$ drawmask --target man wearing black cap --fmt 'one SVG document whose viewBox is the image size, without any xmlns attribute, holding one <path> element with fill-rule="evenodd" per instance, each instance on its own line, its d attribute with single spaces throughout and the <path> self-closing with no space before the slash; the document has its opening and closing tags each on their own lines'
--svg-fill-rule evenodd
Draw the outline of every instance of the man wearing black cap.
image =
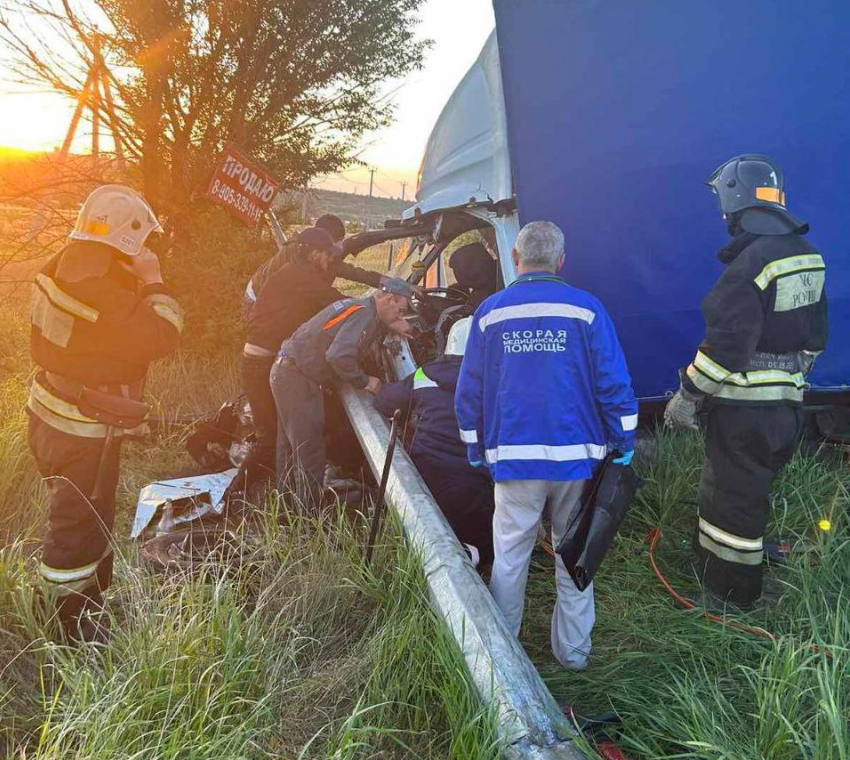
<svg viewBox="0 0 850 760">
<path fill-rule="evenodd" d="M 279 269 L 298 256 L 298 240 L 288 242 L 275 254 L 258 267 L 246 286 L 243 297 L 243 317 L 245 322 L 249 323 L 260 293 L 267 282 Z M 336 215 L 326 214 L 317 218 L 313 226 L 329 233 L 334 243 L 341 244 L 346 234 L 344 223 Z M 334 262 L 335 276 L 358 282 L 363 282 L 360 278 L 365 271 L 345 262 L 341 257 Z"/>
<path fill-rule="evenodd" d="M 692 363 L 681 374 L 681 387 L 664 412 L 669 426 L 696 429 L 697 408 L 707 408 L 706 455 L 699 495 L 699 523 L 694 538 L 694 549 L 710 606 L 750 608 L 762 593 L 763 534 L 768 520 L 771 484 L 792 456 L 803 422 L 802 406 L 806 375 L 827 341 L 826 269 L 822 255 L 804 238 L 809 226 L 786 211 L 783 174 L 774 161 L 764 155 L 748 154 L 733 158 L 719 167 L 706 182 L 718 199 L 732 238 L 718 255 L 726 270 L 701 305 L 707 331 Z"/>
<path fill-rule="evenodd" d="M 264 473 L 273 471 L 277 430 L 276 421 L 277 415 L 269 383 L 269 373 L 280 346 L 301 324 L 328 305 L 344 297 L 332 284 L 341 271 L 342 251 L 326 230 L 314 227 L 303 230 L 289 247 L 292 259 L 271 274 L 262 289 L 249 321 L 247 337 L 241 361 L 243 386 L 251 407 L 255 434 L 255 443 L 236 483 L 236 488 L 243 490 Z M 360 269 L 346 264 L 343 276 L 373 287 L 378 287 L 382 281 L 379 273 Z"/>
<path fill-rule="evenodd" d="M 377 395 L 381 385 L 380 379 L 363 372 L 362 361 L 369 347 L 391 330 L 404 332 L 404 314 L 414 290 L 403 280 L 386 278 L 371 297 L 339 300 L 324 309 L 302 325 L 283 345 L 271 373 L 271 385 L 278 414 L 277 468 L 279 484 L 283 487 L 293 468 L 302 504 L 309 511 L 319 512 L 323 505 L 323 484 L 327 459 L 324 435 L 325 411 L 323 389 L 348 383 Z"/>
</svg>

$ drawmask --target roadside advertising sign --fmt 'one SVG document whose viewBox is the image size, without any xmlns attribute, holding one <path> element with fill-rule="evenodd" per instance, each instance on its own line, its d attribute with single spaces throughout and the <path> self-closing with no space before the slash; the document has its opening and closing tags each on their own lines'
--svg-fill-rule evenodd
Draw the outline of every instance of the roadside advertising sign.
<svg viewBox="0 0 850 760">
<path fill-rule="evenodd" d="M 273 200 L 280 190 L 280 183 L 260 164 L 246 157 L 234 143 L 227 143 L 210 181 L 205 196 L 222 206 L 248 226 L 254 226 L 263 214 L 268 211 Z"/>
</svg>

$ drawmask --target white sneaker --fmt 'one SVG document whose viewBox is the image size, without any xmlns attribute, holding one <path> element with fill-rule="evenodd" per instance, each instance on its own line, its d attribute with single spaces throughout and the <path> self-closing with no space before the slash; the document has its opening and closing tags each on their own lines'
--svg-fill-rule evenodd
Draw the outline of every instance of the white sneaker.
<svg viewBox="0 0 850 760">
<path fill-rule="evenodd" d="M 577 672 L 583 671 L 587 669 L 588 665 L 588 659 L 584 658 L 583 660 L 560 662 L 559 663 L 565 670 Z"/>
<path fill-rule="evenodd" d="M 479 564 L 480 560 L 480 555 L 478 550 L 475 546 L 468 544 L 462 544 L 470 558 L 472 563 L 473 567 L 477 568 Z"/>
</svg>

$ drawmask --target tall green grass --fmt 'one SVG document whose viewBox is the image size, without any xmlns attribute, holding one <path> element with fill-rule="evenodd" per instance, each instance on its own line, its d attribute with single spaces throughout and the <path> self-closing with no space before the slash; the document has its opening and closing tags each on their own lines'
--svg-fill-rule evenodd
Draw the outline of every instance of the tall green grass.
<svg viewBox="0 0 850 760">
<path fill-rule="evenodd" d="M 371 573 L 363 572 L 360 557 L 361 524 L 339 521 L 322 527 L 300 520 L 280 530 L 274 515 L 280 504 L 263 505 L 259 531 L 249 540 L 258 555 L 240 568 L 181 577 L 153 576 L 138 567 L 135 547 L 125 539 L 139 487 L 152 480 L 196 471 L 182 447 L 185 431 L 173 431 L 152 443 L 127 445 L 118 494 L 117 579 L 109 597 L 114 636 L 110 648 L 72 650 L 49 643 L 33 612 L 33 551 L 44 520 L 44 499 L 26 445 L 25 399 L 30 369 L 25 356 L 26 322 L 13 318 L 0 335 L 0 532 L 6 545 L 0 551 L 0 755 L 28 760 L 84 758 L 492 758 L 499 753 L 492 716 L 480 705 L 455 645 L 428 606 L 420 567 L 407 552 L 395 525 L 389 525 Z M 839 454 L 828 450 L 798 454 L 776 485 L 770 534 L 809 539 L 817 549 L 767 573 L 782 597 L 774 604 L 740 619 L 776 633 L 776 643 L 707 621 L 700 613 L 677 610 L 649 568 L 647 534 L 657 525 L 665 532 L 657 560 L 672 584 L 686 594 L 699 597 L 688 557 L 702 453 L 700 436 L 661 434 L 653 461 L 639 463 L 646 484 L 596 582 L 598 616 L 591 667 L 580 675 L 559 670 L 549 655 L 548 630 L 554 591 L 551 575 L 533 570 L 522 640 L 558 700 L 589 713 L 614 709 L 624 718 L 619 744 L 635 758 L 848 760 L 850 753 L 850 612 L 850 534 L 847 509 L 850 472 Z M 158 413 L 188 415 L 211 410 L 238 389 L 234 359 L 194 354 L 159 363 L 151 374 L 148 391 Z M 830 518 L 833 528 L 825 533 L 815 527 L 821 518 Z"/>
<path fill-rule="evenodd" d="M 113 638 L 108 648 L 71 649 L 51 643 L 33 611 L 34 544 L 22 540 L 38 537 L 44 521 L 44 501 L 26 445 L 25 397 L 29 371 L 23 360 L 2 378 L 0 434 L 0 527 L 7 539 L 0 553 L 0 756 L 38 760 L 154 758 L 491 758 L 499 755 L 494 722 L 480 703 L 451 637 L 429 608 L 421 568 L 408 551 L 395 524 L 389 522 L 370 573 L 362 568 L 363 521 L 339 518 L 321 525 L 299 518 L 280 528 L 276 516 L 285 506 L 274 500 L 257 508 L 256 529 L 244 539 L 252 551 L 250 562 L 223 570 L 211 561 L 206 571 L 176 576 L 153 575 L 139 566 L 136 548 L 126 538 L 139 487 L 152 479 L 193 472 L 194 466 L 182 448 L 185 431 L 176 430 L 148 444 L 126 446 L 118 497 L 118 516 L 115 533 L 116 579 L 108 597 Z M 189 414 L 211 410 L 236 390 L 235 363 L 219 357 L 195 357 L 163 361 L 152 372 L 148 392 L 158 412 Z"/>
<path fill-rule="evenodd" d="M 773 514 L 768 534 L 807 539 L 817 551 L 794 557 L 787 567 L 769 569 L 766 576 L 781 598 L 754 613 L 733 616 L 742 623 L 766 628 L 777 636 L 776 642 L 708 621 L 700 611 L 679 611 L 656 578 L 648 565 L 648 532 L 657 525 L 665 532 L 657 561 L 674 588 L 697 600 L 700 592 L 689 563 L 689 540 L 696 518 L 696 493 L 703 450 L 699 436 L 660 434 L 653 463 L 639 464 L 647 482 L 596 582 L 597 623 L 591 667 L 582 674 L 564 673 L 552 666 L 546 635 L 554 596 L 551 575 L 537 572 L 529 583 L 531 599 L 523 637 L 556 697 L 589 713 L 614 710 L 625 720 L 617 744 L 635 757 L 770 760 L 846 760 L 850 755 L 850 654 L 850 533 L 847 510 L 850 473 L 839 455 L 826 449 L 806 455 L 799 452 L 776 485 Z M 830 516 L 833 528 L 828 534 L 817 529 L 819 519 Z"/>
</svg>

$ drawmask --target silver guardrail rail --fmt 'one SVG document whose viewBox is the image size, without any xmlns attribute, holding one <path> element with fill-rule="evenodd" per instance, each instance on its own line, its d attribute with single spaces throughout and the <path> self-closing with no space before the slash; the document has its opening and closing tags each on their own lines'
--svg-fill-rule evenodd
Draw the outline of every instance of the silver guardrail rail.
<svg viewBox="0 0 850 760">
<path fill-rule="evenodd" d="M 505 757 L 510 759 L 563 760 L 587 760 L 571 741 L 574 731 L 516 638 L 510 633 L 489 592 L 456 538 L 419 473 L 402 447 L 397 447 L 391 465 L 386 496 L 387 505 L 399 516 L 406 537 L 421 557 L 432 607 L 446 623 L 464 657 L 471 677 L 484 703 L 495 710 L 500 738 L 505 746 Z M 374 408 L 369 394 L 346 387 L 341 391 L 344 406 L 373 472 L 380 478 L 389 440 L 389 425 Z"/>
</svg>

